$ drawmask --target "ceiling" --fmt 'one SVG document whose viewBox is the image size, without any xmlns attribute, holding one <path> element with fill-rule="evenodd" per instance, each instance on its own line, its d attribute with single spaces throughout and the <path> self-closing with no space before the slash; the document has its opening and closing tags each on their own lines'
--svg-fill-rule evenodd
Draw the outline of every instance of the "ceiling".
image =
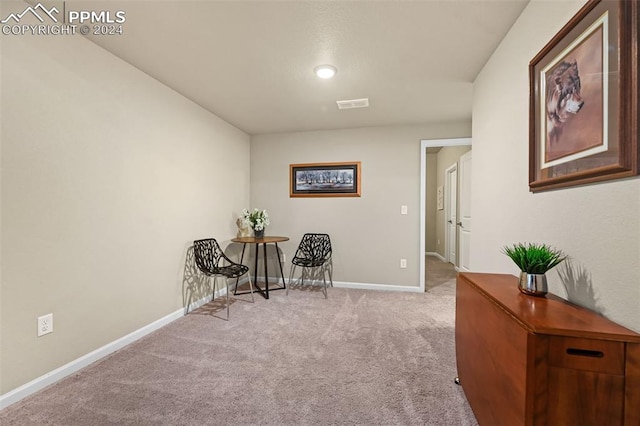
<svg viewBox="0 0 640 426">
<path fill-rule="evenodd" d="M 127 13 L 122 36 L 90 36 L 94 42 L 245 132 L 254 134 L 471 120 L 472 82 L 529 0 L 317 1 L 273 1 L 99 0 L 86 3 L 89 10 L 123 10 Z M 369 97 L 370 108 L 338 110 L 336 101 Z M 327 63 L 338 68 L 337 76 L 330 80 L 321 80 L 313 74 L 313 67 Z"/>
</svg>

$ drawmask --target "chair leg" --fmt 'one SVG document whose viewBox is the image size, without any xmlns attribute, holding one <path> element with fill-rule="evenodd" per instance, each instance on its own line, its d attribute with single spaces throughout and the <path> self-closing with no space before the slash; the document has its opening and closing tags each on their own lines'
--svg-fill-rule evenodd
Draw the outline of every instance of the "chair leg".
<svg viewBox="0 0 640 426">
<path fill-rule="evenodd" d="M 252 302 L 252 303 L 256 302 L 254 300 L 253 288 L 250 274 L 248 273 L 247 275 L 249 280 L 250 288 L 250 290 Z"/>
<path fill-rule="evenodd" d="M 252 274 L 248 273 L 246 275 L 248 279 L 250 287 L 251 301 L 253 303 L 255 302 L 254 295 L 254 288 L 252 282 L 251 275 Z M 236 291 L 237 293 L 238 287 L 237 289 L 238 285 L 240 278 L 241 277 L 237 277 L 236 279 L 235 290 L 234 295 Z"/>
<path fill-rule="evenodd" d="M 305 277 L 309 280 L 311 281 L 311 286 L 313 286 L 315 281 L 315 274 L 314 276 L 315 269 L 312 267 L 308 267 L 304 266 L 302 267 L 301 278 L 301 286 L 303 286 Z"/>
<path fill-rule="evenodd" d="M 189 309 L 192 298 L 193 293 L 193 289 L 189 288 L 188 289 L 189 295 L 185 308 L 185 314 L 183 315 L 187 315 L 189 313 Z"/>
<path fill-rule="evenodd" d="M 323 281 L 324 285 L 323 290 L 325 299 L 327 299 L 328 298 L 327 293 L 327 285 L 325 275 L 324 267 L 320 268 L 322 269 Z"/>
<path fill-rule="evenodd" d="M 230 294 L 229 285 L 229 280 L 227 277 L 226 280 L 227 284 L 226 289 L 226 319 L 228 322 L 229 318 L 229 292 Z"/>
<path fill-rule="evenodd" d="M 291 285 L 292 281 L 293 274 L 295 270 L 295 266 L 296 265 L 292 264 L 290 271 L 289 281 L 287 286 L 286 289 L 286 293 L 287 297 L 289 293 L 289 289 Z"/>
</svg>

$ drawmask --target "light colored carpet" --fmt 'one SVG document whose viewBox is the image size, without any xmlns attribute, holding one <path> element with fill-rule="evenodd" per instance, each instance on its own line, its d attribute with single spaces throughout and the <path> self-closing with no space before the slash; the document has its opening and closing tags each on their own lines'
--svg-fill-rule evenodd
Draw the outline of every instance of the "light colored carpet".
<svg viewBox="0 0 640 426">
<path fill-rule="evenodd" d="M 238 299 L 232 304 L 230 322 L 219 319 L 224 314 L 221 303 L 211 303 L 54 385 L 1 411 L 0 422 L 3 426 L 23 425 L 477 425 L 461 388 L 452 382 L 456 375 L 454 341 L 455 285 L 452 281 L 420 294 L 331 288 L 326 300 L 319 291 L 291 290 L 288 297 L 281 291 L 272 292 L 270 301 L 256 295 L 254 304 Z"/>
<path fill-rule="evenodd" d="M 441 260 L 437 257 L 428 255 L 425 258 L 425 290 L 428 291 L 438 286 L 451 284 L 451 281 L 456 279 L 457 273 L 453 264 Z"/>
</svg>

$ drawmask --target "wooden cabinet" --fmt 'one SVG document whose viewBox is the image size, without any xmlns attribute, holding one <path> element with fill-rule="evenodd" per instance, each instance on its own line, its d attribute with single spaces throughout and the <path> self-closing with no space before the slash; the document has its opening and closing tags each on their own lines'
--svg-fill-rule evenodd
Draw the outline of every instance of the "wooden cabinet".
<svg viewBox="0 0 640 426">
<path fill-rule="evenodd" d="M 611 426 L 616 425 L 640 426 L 640 335 L 588 310 L 572 304 L 556 296 L 536 297 L 520 294 L 515 276 L 500 274 L 459 273 L 457 280 L 456 313 L 456 350 L 458 373 L 461 385 L 478 421 L 482 426 L 547 425 Z"/>
</svg>

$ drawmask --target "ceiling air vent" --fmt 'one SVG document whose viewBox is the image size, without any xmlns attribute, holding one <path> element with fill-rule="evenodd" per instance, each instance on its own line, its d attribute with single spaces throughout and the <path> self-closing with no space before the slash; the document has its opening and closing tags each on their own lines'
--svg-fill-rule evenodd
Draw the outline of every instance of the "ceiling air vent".
<svg viewBox="0 0 640 426">
<path fill-rule="evenodd" d="M 369 107 L 369 99 L 367 98 L 362 98 L 364 99 L 345 100 L 337 101 L 338 108 L 342 110 L 342 109 L 346 109 L 363 108 Z"/>
</svg>

